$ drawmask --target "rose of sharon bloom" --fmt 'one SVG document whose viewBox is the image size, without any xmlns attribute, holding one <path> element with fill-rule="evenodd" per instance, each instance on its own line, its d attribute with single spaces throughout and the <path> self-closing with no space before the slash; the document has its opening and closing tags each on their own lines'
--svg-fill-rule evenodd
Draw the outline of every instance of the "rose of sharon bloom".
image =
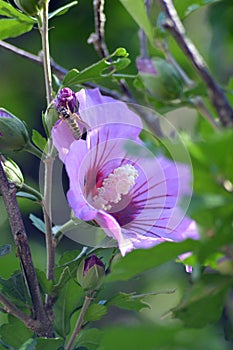
<svg viewBox="0 0 233 350">
<path fill-rule="evenodd" d="M 192 195 L 190 186 L 191 176 L 189 167 L 185 165 L 176 163 L 161 156 L 156 157 L 149 152 L 140 140 L 138 136 L 141 130 L 141 123 L 139 118 L 136 114 L 129 110 L 126 104 L 114 100 L 110 98 L 101 96 L 97 89 L 92 91 L 81 90 L 77 95 L 80 105 L 80 113 L 84 122 L 91 126 L 87 133 L 86 140 L 74 140 L 70 134 L 67 143 L 68 131 L 64 123 L 55 126 L 53 130 L 53 140 L 65 165 L 70 182 L 70 186 L 67 196 L 69 204 L 77 218 L 86 221 L 93 220 L 104 230 L 106 234 L 116 240 L 122 255 L 136 248 L 148 248 L 165 241 L 180 241 L 189 237 L 194 239 L 198 238 L 195 222 L 186 217 L 178 205 L 183 195 Z"/>
</svg>

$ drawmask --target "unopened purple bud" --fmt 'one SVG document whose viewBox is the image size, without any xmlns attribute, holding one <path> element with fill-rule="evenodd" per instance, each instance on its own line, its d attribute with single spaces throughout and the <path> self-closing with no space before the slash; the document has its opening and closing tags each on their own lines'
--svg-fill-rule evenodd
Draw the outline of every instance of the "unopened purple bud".
<svg viewBox="0 0 233 350">
<path fill-rule="evenodd" d="M 155 68 L 155 66 L 152 60 L 148 58 L 139 58 L 141 57 L 137 58 L 136 63 L 138 70 L 141 73 L 145 73 L 155 75 L 157 74 L 157 72 Z"/>
<path fill-rule="evenodd" d="M 72 113 L 76 111 L 77 109 L 78 102 L 74 91 L 73 91 L 69 88 L 62 88 L 58 93 L 54 101 L 55 107 L 58 111 L 61 107 L 69 108 Z"/>
<path fill-rule="evenodd" d="M 183 82 L 182 78 L 179 73 L 173 65 L 164 59 L 159 57 L 153 57 L 149 59 L 138 58 L 137 61 L 138 72 L 138 76 L 147 92 L 158 101 L 164 101 L 173 100 L 181 97 L 183 93 Z"/>
<path fill-rule="evenodd" d="M 77 274 L 77 280 L 78 282 L 85 291 L 91 291 L 98 290 L 100 287 L 102 283 L 105 273 L 105 268 L 103 262 L 94 254 L 84 260 L 82 260 L 78 267 Z"/>
<path fill-rule="evenodd" d="M 88 258 L 85 260 L 83 273 L 84 277 L 87 273 L 92 267 L 92 266 L 97 265 L 103 268 L 104 268 L 104 264 L 102 262 L 97 256 L 93 254 L 94 255 L 92 255 Z"/>
</svg>

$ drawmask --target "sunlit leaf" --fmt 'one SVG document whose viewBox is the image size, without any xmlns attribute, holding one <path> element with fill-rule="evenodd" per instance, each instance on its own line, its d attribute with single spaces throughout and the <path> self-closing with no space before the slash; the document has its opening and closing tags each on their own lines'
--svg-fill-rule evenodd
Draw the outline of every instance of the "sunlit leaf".
<svg viewBox="0 0 233 350">
<path fill-rule="evenodd" d="M 152 43 L 153 40 L 153 30 L 146 12 L 146 9 L 143 0 L 136 0 L 138 1 L 132 0 L 119 0 L 126 9 L 130 15 L 139 26 L 139 27 L 143 29 L 146 34 L 148 38 Z"/>
<path fill-rule="evenodd" d="M 126 68 L 131 61 L 127 58 L 128 54 L 124 48 L 118 48 L 114 53 L 103 59 L 95 63 L 81 71 L 76 70 L 78 69 L 73 69 L 67 73 L 65 77 L 63 82 L 63 86 L 68 87 L 74 87 L 74 86 L 85 82 L 94 80 L 102 78 L 107 76 L 111 76 L 115 71 Z"/>
<path fill-rule="evenodd" d="M 35 145 L 43 152 L 46 146 L 47 142 L 47 141 L 37 130 L 33 130 L 32 136 L 32 140 Z"/>
<path fill-rule="evenodd" d="M 13 38 L 19 36 L 24 33 L 28 32 L 32 29 L 33 25 L 33 24 L 25 22 L 21 22 L 16 19 L 0 19 L 0 40 L 3 40 L 9 38 Z"/>
</svg>

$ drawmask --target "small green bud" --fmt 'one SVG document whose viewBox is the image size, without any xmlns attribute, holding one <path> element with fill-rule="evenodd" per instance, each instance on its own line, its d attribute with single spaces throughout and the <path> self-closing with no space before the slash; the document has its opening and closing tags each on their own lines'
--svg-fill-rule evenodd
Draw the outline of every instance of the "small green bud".
<svg viewBox="0 0 233 350">
<path fill-rule="evenodd" d="M 176 68 L 168 62 L 161 58 L 156 57 L 149 59 L 137 58 L 137 64 L 139 75 L 144 86 L 150 94 L 152 96 L 159 101 L 168 101 L 176 99 L 181 97 L 183 92 L 183 83 L 182 78 Z"/>
<path fill-rule="evenodd" d="M 24 179 L 21 171 L 17 164 L 12 160 L 10 159 L 3 161 L 3 168 L 9 182 L 12 182 L 16 184 L 17 188 L 21 188 L 22 187 L 24 183 Z"/>
<path fill-rule="evenodd" d="M 19 151 L 23 149 L 27 144 L 29 140 L 29 137 L 27 129 L 24 123 L 19 119 L 15 116 L 9 113 L 9 112 L 2 108 L 0 108 L 0 153 L 7 153 L 13 151 Z"/>
<path fill-rule="evenodd" d="M 34 16 L 38 14 L 41 10 L 45 1 L 46 0 L 14 0 L 15 4 L 17 5 L 19 9 L 25 13 L 30 16 Z"/>
<path fill-rule="evenodd" d="M 52 134 L 51 133 L 51 131 L 56 121 L 58 121 L 58 113 L 55 107 L 53 101 L 48 107 L 43 116 L 43 122 L 48 135 Z"/>
<path fill-rule="evenodd" d="M 82 260 L 80 264 L 79 265 L 77 272 L 77 280 L 78 282 L 85 291 L 91 291 L 98 290 L 102 283 L 103 278 L 105 274 L 105 270 L 104 265 L 100 259 L 95 255 L 94 254 L 92 255 L 86 259 Z"/>
</svg>

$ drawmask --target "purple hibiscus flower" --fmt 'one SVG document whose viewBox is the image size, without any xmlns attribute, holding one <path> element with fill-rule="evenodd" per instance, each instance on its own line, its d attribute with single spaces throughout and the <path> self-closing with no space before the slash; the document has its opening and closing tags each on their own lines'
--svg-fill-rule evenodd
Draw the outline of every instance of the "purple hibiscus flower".
<svg viewBox="0 0 233 350">
<path fill-rule="evenodd" d="M 77 218 L 86 221 L 95 221 L 105 232 L 109 236 L 116 240 L 122 255 L 136 248 L 148 248 L 165 241 L 179 241 L 189 237 L 195 239 L 199 236 L 194 222 L 185 216 L 179 205 L 182 196 L 191 194 L 190 182 L 191 176 L 189 167 L 183 164 L 178 164 L 161 156 L 156 157 L 149 152 L 139 138 L 142 125 L 139 117 L 128 108 L 126 104 L 117 101 L 111 98 L 101 96 L 98 89 L 86 91 L 82 90 L 76 94 L 79 104 L 79 112 L 82 120 L 90 126 L 85 140 L 75 140 L 65 122 L 56 124 L 52 132 L 54 143 L 65 166 L 70 182 L 70 186 L 67 196 L 69 204 Z"/>
</svg>

